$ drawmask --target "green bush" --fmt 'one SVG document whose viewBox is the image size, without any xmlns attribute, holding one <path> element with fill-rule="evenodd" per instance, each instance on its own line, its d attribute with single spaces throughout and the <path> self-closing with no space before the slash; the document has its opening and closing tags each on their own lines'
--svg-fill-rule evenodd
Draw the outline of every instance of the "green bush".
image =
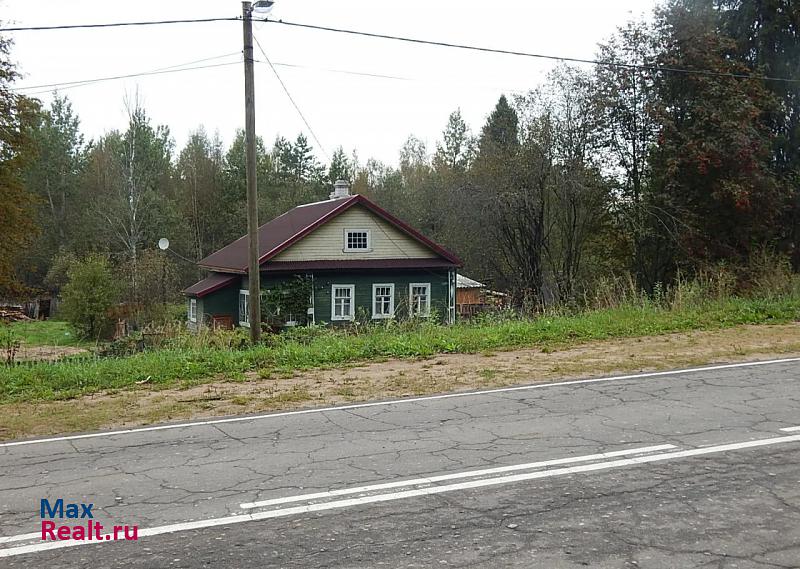
<svg viewBox="0 0 800 569">
<path fill-rule="evenodd" d="M 81 337 L 94 340 L 110 336 L 112 322 L 108 312 L 118 299 L 118 289 L 107 259 L 98 255 L 92 255 L 71 265 L 68 271 L 68 281 L 62 292 L 61 313 Z"/>
</svg>

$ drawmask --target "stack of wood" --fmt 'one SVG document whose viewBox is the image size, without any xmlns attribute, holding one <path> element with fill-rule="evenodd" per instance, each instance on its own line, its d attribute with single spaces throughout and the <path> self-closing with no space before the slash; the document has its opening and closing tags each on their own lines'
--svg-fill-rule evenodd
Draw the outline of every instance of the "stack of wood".
<svg viewBox="0 0 800 569">
<path fill-rule="evenodd" d="M 21 309 L 13 307 L 6 307 L 0 306 L 0 321 L 7 322 L 27 321 L 31 320 Z"/>
</svg>

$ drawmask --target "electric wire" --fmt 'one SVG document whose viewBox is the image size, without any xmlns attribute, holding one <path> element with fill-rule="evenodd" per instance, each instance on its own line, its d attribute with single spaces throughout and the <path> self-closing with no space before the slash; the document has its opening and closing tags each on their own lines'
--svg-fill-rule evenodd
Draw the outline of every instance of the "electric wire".
<svg viewBox="0 0 800 569">
<path fill-rule="evenodd" d="M 252 36 L 256 44 L 267 63 L 272 70 L 279 82 L 288 98 L 289 99 L 310 133 L 317 144 L 320 150 L 325 156 L 330 163 L 331 159 L 327 152 L 303 113 L 280 76 L 276 68 L 272 63 L 255 35 Z"/>
<path fill-rule="evenodd" d="M 241 21 L 241 16 L 235 17 L 202 18 L 192 19 L 180 19 L 149 21 L 117 22 L 111 23 L 83 24 L 77 24 L 46 26 L 33 26 L 0 28 L 0 32 L 48 31 L 57 30 L 90 29 L 121 27 L 129 27 L 159 25 L 193 23 L 204 23 L 226 21 Z"/>
<path fill-rule="evenodd" d="M 100 78 L 75 84 L 65 84 L 60 90 L 75 88 L 91 85 L 99 82 L 139 77 L 160 75 L 188 71 L 203 70 L 212 68 L 216 68 L 234 65 L 241 65 L 240 61 L 229 62 L 207 65 L 159 71 L 155 71 L 136 73 Z M 54 90 L 59 90 L 59 84 L 53 84 L 52 87 L 36 91 L 22 93 L 26 96 L 33 96 L 46 93 L 50 93 Z"/>
<path fill-rule="evenodd" d="M 186 67 L 199 63 L 230 57 L 234 55 L 241 55 L 241 52 L 232 52 L 230 53 L 211 57 L 160 68 L 148 71 L 134 73 L 122 75 L 93 78 L 72 81 L 16 87 L 12 88 L 13 91 L 28 91 L 40 89 L 45 89 L 44 93 L 54 88 L 66 88 L 77 87 L 107 81 L 136 77 L 191 70 L 211 68 L 241 63 L 241 60 L 217 64 L 192 67 Z"/>
<path fill-rule="evenodd" d="M 264 18 L 253 18 L 252 21 L 276 24 L 292 27 L 343 34 L 432 46 L 481 52 L 541 59 L 563 62 L 579 63 L 618 68 L 708 76 L 744 79 L 753 79 L 791 83 L 800 83 L 800 78 L 790 78 L 753 74 L 721 72 L 706 70 L 653 65 L 626 63 L 528 52 L 408 37 L 349 29 Z M 229 17 L 126 22 L 45 26 L 32 26 L 0 28 L 0 32 L 15 32 L 84 29 L 161 25 L 169 24 L 198 23 L 229 21 L 241 21 L 241 16 Z"/>
<path fill-rule="evenodd" d="M 397 41 L 416 44 L 498 54 L 550 60 L 562 62 L 581 63 L 611 67 L 659 72 L 664 72 L 744 79 L 754 79 L 794 83 L 800 83 L 800 79 L 768 76 L 751 74 L 720 72 L 698 69 L 681 68 L 653 65 L 637 64 L 543 54 L 439 41 L 384 34 L 347 29 L 264 18 L 266 19 L 253 20 L 299 28 L 373 38 Z"/>
</svg>

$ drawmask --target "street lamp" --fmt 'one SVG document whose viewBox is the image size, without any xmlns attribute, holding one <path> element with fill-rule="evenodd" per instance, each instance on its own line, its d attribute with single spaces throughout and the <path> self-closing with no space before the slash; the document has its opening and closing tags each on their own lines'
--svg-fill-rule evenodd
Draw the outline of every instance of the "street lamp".
<svg viewBox="0 0 800 569">
<path fill-rule="evenodd" d="M 252 13 L 262 16 L 267 16 L 271 11 L 275 3 L 274 1 L 270 0 L 258 0 L 252 4 Z"/>
</svg>

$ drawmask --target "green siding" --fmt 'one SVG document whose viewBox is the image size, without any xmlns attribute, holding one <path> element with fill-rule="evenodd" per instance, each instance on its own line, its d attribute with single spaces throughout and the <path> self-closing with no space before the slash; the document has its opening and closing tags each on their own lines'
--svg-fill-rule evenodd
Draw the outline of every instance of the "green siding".
<svg viewBox="0 0 800 569">
<path fill-rule="evenodd" d="M 238 324 L 238 285 L 235 283 L 230 286 L 219 290 L 197 299 L 197 318 L 198 324 L 206 325 L 210 325 L 212 316 L 217 315 L 227 315 L 233 317 L 234 324 Z"/>
<path fill-rule="evenodd" d="M 410 283 L 431 283 L 431 312 L 443 321 L 446 321 L 448 304 L 448 269 L 439 270 L 401 271 L 326 272 L 319 272 L 314 275 L 315 320 L 317 324 L 331 323 L 331 293 L 333 284 L 355 286 L 355 295 L 356 317 L 372 318 L 372 285 L 393 283 L 395 287 L 395 318 L 404 318 L 408 317 L 409 289 Z M 333 324 L 347 324 L 347 321 L 334 321 Z"/>
<path fill-rule="evenodd" d="M 391 270 L 350 272 L 338 271 L 326 271 L 318 272 L 313 275 L 314 316 L 316 324 L 348 325 L 349 321 L 331 321 L 331 293 L 333 284 L 355 286 L 356 319 L 372 319 L 372 284 L 386 284 L 393 283 L 395 287 L 395 317 L 400 319 L 408 317 L 409 287 L 410 283 L 431 283 L 431 313 L 445 323 L 448 312 L 448 279 L 449 271 L 445 269 L 426 269 L 424 270 Z M 198 323 L 210 324 L 212 315 L 228 315 L 233 317 L 234 323 L 238 325 L 238 300 L 239 290 L 248 288 L 248 277 L 244 276 L 229 286 L 197 299 L 197 309 Z M 295 275 L 279 275 L 261 273 L 261 289 L 266 290 L 273 286 L 294 279 Z"/>
</svg>

